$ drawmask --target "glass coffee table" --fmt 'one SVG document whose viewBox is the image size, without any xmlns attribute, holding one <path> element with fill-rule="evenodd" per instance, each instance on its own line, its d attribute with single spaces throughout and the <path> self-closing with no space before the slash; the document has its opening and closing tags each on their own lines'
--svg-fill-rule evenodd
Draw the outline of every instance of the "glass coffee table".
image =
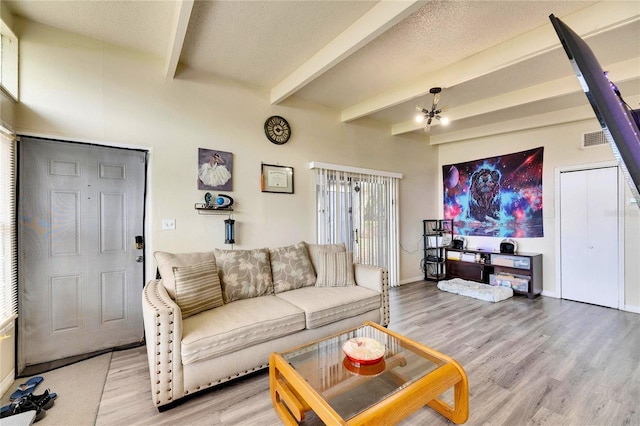
<svg viewBox="0 0 640 426">
<path fill-rule="evenodd" d="M 388 424 L 398 422 L 425 405 L 430 407 L 454 423 L 464 423 L 468 418 L 468 380 L 464 370 L 457 361 L 445 355 L 371 322 L 366 322 L 363 326 L 280 353 L 272 353 L 270 357 L 270 392 L 273 405 L 281 420 L 287 425 L 295 425 L 305 420 L 305 413 L 311 410 L 326 424 L 362 425 L 367 424 Z M 344 343 L 355 337 L 375 339 L 386 347 L 385 355 L 380 361 L 370 364 L 351 362 L 342 350 Z M 453 387 L 453 406 L 443 401 L 439 396 Z"/>
</svg>

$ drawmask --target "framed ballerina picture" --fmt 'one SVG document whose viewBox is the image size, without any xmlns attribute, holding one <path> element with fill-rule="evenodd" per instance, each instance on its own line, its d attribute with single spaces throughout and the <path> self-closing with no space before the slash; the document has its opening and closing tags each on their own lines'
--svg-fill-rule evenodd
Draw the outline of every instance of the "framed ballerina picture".
<svg viewBox="0 0 640 426">
<path fill-rule="evenodd" d="M 198 189 L 203 190 L 232 191 L 232 153 L 214 150 L 198 148 Z"/>
</svg>

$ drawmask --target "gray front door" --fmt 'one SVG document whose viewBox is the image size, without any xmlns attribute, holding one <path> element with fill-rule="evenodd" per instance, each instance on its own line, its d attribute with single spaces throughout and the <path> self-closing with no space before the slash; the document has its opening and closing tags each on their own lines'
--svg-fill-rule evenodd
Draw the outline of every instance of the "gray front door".
<svg viewBox="0 0 640 426">
<path fill-rule="evenodd" d="M 143 235 L 146 153 L 141 151 L 23 137 L 19 144 L 19 196 L 18 200 L 19 296 L 18 365 L 20 370 L 25 366 L 138 342 L 143 336 L 141 305 L 141 291 L 144 283 L 142 253 L 135 245 L 135 236 Z"/>
</svg>

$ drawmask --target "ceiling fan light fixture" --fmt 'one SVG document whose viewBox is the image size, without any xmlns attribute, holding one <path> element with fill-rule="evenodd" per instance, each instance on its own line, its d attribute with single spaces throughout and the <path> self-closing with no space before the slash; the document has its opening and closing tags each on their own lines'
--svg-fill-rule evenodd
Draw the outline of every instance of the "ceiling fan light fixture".
<svg viewBox="0 0 640 426">
<path fill-rule="evenodd" d="M 448 125 L 449 123 L 449 119 L 446 117 L 441 117 L 440 119 L 440 123 L 443 125 Z"/>
<path fill-rule="evenodd" d="M 424 131 L 429 132 L 432 122 L 433 118 L 437 119 L 443 124 L 447 124 L 449 120 L 445 117 L 441 117 L 439 114 L 447 110 L 447 107 L 445 106 L 437 110 L 437 105 L 440 99 L 440 93 L 443 89 L 439 87 L 434 87 L 429 90 L 429 93 L 434 95 L 432 105 L 430 110 L 425 108 L 417 107 L 416 106 L 416 110 L 420 112 L 416 115 L 415 119 L 417 123 L 421 123 L 427 118 L 427 122 Z"/>
</svg>

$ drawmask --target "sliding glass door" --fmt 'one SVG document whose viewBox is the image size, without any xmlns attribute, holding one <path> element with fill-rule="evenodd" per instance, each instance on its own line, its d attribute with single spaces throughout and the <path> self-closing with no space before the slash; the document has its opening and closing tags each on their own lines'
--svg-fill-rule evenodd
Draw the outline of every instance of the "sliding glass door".
<svg viewBox="0 0 640 426">
<path fill-rule="evenodd" d="M 398 247 L 397 200 L 399 173 L 391 176 L 355 170 L 337 170 L 341 166 L 316 167 L 318 228 L 318 242 L 326 244 L 344 243 L 349 251 L 353 252 L 355 262 L 381 267 L 388 270 L 391 285 L 397 285 L 399 279 L 398 274 L 399 260 Z"/>
</svg>

